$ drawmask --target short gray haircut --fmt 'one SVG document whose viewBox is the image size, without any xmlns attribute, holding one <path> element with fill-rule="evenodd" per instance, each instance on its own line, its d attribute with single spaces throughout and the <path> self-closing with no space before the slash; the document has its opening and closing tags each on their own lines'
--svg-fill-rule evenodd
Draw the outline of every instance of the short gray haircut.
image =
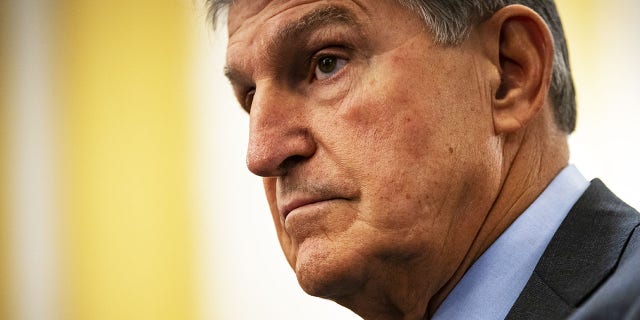
<svg viewBox="0 0 640 320">
<path fill-rule="evenodd" d="M 455 46 L 463 42 L 468 36 L 473 26 L 487 19 L 503 7 L 513 4 L 520 4 L 528 7 L 539 14 L 547 24 L 551 31 L 555 47 L 551 85 L 549 93 L 549 97 L 553 105 L 554 116 L 556 124 L 563 132 L 570 133 L 574 131 L 576 124 L 576 109 L 575 90 L 570 68 L 568 51 L 563 28 L 554 0 L 395 0 L 415 12 L 424 20 L 427 26 L 431 31 L 437 44 L 445 46 Z M 215 24 L 220 12 L 235 0 L 205 0 L 208 7 L 210 20 Z"/>
</svg>

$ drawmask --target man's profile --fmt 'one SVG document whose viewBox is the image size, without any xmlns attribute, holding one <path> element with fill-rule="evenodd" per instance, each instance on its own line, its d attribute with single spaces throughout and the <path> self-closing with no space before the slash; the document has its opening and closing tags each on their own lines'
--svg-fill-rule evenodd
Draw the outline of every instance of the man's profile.
<svg viewBox="0 0 640 320">
<path fill-rule="evenodd" d="M 611 194 L 600 181 L 587 182 L 575 167 L 568 166 L 569 152 L 566 139 L 575 127 L 575 98 L 562 27 L 553 1 L 421 1 L 417 0 L 301 1 L 209 0 L 213 16 L 228 5 L 229 40 L 226 72 L 240 104 L 250 115 L 250 135 L 247 164 L 252 173 L 262 176 L 280 244 L 303 289 L 310 294 L 333 300 L 367 319 L 463 319 L 473 317 L 483 319 L 640 318 L 640 236 L 635 232 L 640 222 L 638 213 Z"/>
</svg>

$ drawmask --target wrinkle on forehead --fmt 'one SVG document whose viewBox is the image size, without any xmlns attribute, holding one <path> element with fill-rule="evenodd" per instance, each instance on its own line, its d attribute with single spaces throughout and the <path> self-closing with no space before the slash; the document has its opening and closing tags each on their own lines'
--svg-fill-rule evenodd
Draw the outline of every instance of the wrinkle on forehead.
<svg viewBox="0 0 640 320">
<path fill-rule="evenodd" d="M 228 34 L 230 39 L 238 30 L 242 29 L 242 26 L 253 22 L 259 14 L 267 9 L 267 7 L 275 7 L 271 9 L 272 13 L 262 21 L 267 21 L 274 17 L 279 15 L 283 12 L 290 9 L 302 5 L 317 2 L 317 0 L 303 0 L 299 1 L 283 0 L 234 0 L 229 8 L 228 21 L 227 20 Z M 295 4 L 291 6 L 291 2 L 295 2 Z"/>
<path fill-rule="evenodd" d="M 268 7 L 274 7 L 271 14 L 263 20 L 266 21 L 290 9 L 303 5 L 315 3 L 322 3 L 326 5 L 343 5 L 348 2 L 356 6 L 363 11 L 367 13 L 368 9 L 363 0 L 338 1 L 316 0 L 233 0 L 229 8 L 229 13 L 227 22 L 228 32 L 228 36 L 230 37 L 241 28 L 243 24 L 250 23 L 257 15 Z M 384 1 L 382 0 L 374 0 L 377 1 Z"/>
<path fill-rule="evenodd" d="M 304 32 L 309 29 L 313 29 L 323 24 L 339 24 L 339 23 L 355 25 L 356 23 L 355 19 L 346 8 L 333 5 L 323 6 L 313 10 L 300 19 L 286 25 L 278 34 L 278 41 L 282 41 L 291 37 L 292 35 Z"/>
</svg>

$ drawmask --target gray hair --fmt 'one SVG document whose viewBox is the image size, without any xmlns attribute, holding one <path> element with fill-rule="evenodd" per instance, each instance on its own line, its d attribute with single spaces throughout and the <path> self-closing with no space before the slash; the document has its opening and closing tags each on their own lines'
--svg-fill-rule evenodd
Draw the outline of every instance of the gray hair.
<svg viewBox="0 0 640 320">
<path fill-rule="evenodd" d="M 557 9 L 553 0 L 396 0 L 401 4 L 419 14 L 433 34 L 437 44 L 447 46 L 456 46 L 465 40 L 469 34 L 471 28 L 476 24 L 487 19 L 500 9 L 511 4 L 520 4 L 528 7 L 535 11 L 545 20 L 551 31 L 555 46 L 551 85 L 549 95 L 551 101 L 553 105 L 554 115 L 557 126 L 566 133 L 570 133 L 574 131 L 576 123 L 576 108 L 575 91 L 569 63 L 568 51 L 561 21 Z M 210 19 L 215 23 L 222 10 L 235 0 L 205 0 L 208 5 Z"/>
</svg>

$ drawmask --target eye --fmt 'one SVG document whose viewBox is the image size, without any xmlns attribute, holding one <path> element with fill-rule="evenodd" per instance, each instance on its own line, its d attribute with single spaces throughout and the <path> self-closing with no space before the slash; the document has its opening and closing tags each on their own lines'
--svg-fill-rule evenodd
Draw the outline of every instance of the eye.
<svg viewBox="0 0 640 320">
<path fill-rule="evenodd" d="M 329 78 L 335 74 L 339 71 L 346 65 L 347 61 L 344 59 L 339 58 L 335 56 L 321 56 L 317 61 L 315 69 L 315 75 L 316 79 L 320 80 L 324 80 Z"/>
<path fill-rule="evenodd" d="M 253 99 L 255 95 L 255 89 L 252 90 L 251 90 L 245 95 L 244 104 L 244 109 L 248 112 L 250 112 Z"/>
</svg>

